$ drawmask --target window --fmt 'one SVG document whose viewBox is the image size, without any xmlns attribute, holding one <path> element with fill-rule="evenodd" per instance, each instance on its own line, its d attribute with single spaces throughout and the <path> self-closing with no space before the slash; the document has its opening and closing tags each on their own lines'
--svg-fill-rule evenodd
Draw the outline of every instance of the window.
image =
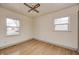
<svg viewBox="0 0 79 59">
<path fill-rule="evenodd" d="M 17 20 L 8 18 L 6 19 L 7 31 L 7 35 L 18 35 L 19 33 L 19 26 L 20 28 L 19 20 Z"/>
<path fill-rule="evenodd" d="M 69 29 L 69 17 L 62 17 L 64 18 L 55 19 L 54 23 L 55 27 L 55 31 L 68 31 Z"/>
</svg>

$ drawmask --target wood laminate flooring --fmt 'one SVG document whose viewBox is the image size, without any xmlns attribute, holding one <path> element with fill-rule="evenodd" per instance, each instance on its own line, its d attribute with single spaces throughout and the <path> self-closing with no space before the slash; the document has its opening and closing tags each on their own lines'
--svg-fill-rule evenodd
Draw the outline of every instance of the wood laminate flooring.
<svg viewBox="0 0 79 59">
<path fill-rule="evenodd" d="M 0 55 L 78 55 L 79 53 L 78 53 L 75 51 L 64 48 L 60 47 L 47 43 L 40 41 L 32 39 L 32 40 L 27 41 L 16 45 L 14 46 L 13 46 L 3 49 L 0 50 Z"/>
</svg>

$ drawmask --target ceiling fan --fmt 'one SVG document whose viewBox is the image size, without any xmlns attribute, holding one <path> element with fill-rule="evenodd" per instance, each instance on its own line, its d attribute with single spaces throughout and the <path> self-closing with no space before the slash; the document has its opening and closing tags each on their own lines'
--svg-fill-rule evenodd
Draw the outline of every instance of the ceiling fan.
<svg viewBox="0 0 79 59">
<path fill-rule="evenodd" d="M 26 3 L 23 4 L 31 9 L 27 11 L 29 12 L 33 11 L 32 10 L 38 13 L 39 13 L 39 11 L 35 9 L 37 8 L 41 5 L 38 3 L 35 5 L 33 5 L 31 6 Z"/>
</svg>

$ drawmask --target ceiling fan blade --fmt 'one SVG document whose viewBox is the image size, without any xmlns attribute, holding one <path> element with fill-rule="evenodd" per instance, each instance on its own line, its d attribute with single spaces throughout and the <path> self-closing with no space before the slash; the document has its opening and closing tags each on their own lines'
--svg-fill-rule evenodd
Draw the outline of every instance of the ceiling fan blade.
<svg viewBox="0 0 79 59">
<path fill-rule="evenodd" d="M 38 13 L 40 12 L 37 10 L 33 10 L 36 11 Z"/>
<path fill-rule="evenodd" d="M 30 7 L 28 8 L 33 8 L 31 6 L 26 3 L 24 3 L 24 5 Z"/>
<path fill-rule="evenodd" d="M 39 3 L 35 5 L 34 8 L 37 8 L 41 5 Z"/>
</svg>

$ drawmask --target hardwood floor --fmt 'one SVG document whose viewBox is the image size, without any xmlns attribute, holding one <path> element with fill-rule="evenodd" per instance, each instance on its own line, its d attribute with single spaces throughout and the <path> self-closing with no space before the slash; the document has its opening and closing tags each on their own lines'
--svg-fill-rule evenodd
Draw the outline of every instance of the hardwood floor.
<svg viewBox="0 0 79 59">
<path fill-rule="evenodd" d="M 19 44 L 18 44 L 14 46 L 10 47 L 0 50 L 0 54 L 3 55 L 78 55 L 79 53 L 78 53 L 75 51 L 74 51 L 60 47 L 50 44 L 36 40 L 32 39 L 33 40 L 30 40 L 26 42 Z"/>
</svg>

